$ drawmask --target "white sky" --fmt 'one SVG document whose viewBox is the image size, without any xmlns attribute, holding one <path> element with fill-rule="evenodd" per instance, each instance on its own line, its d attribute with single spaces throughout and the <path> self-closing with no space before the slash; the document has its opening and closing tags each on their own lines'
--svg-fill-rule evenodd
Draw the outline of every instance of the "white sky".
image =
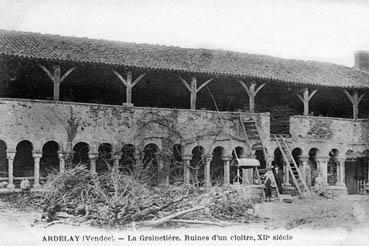
<svg viewBox="0 0 369 246">
<path fill-rule="evenodd" d="M 42 0 L 0 0 L 0 28 L 5 29 L 29 31 L 96 38 L 180 46 L 198 48 L 213 48 L 269 55 L 288 58 L 325 61 L 352 66 L 354 62 L 353 55 L 354 51 L 362 49 L 369 50 L 369 0 L 156 0 L 69 0 L 60 1 Z"/>
</svg>

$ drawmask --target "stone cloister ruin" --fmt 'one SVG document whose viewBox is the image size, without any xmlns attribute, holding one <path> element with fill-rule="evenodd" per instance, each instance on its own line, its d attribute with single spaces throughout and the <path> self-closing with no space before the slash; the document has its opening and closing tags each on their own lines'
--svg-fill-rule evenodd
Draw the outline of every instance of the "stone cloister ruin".
<svg viewBox="0 0 369 246">
<path fill-rule="evenodd" d="M 172 156 L 169 162 L 164 163 L 159 161 L 155 164 L 153 185 L 167 185 L 177 181 L 192 183 L 195 174 L 203 186 L 234 184 L 236 158 L 257 158 L 260 162 L 260 171 L 269 166 L 279 166 L 284 172 L 283 187 L 287 189 L 293 185 L 284 156 L 277 143 L 275 135 L 284 139 L 309 188 L 314 185 L 314 180 L 305 177 L 314 172 L 326 181 L 326 189 L 342 194 L 364 192 L 368 188 L 369 140 L 369 98 L 366 94 L 369 88 L 369 52 L 356 52 L 356 64 L 354 68 L 319 62 L 292 60 L 226 51 L 199 49 L 186 49 L 175 47 L 117 42 L 2 30 L 0 34 L 0 178 L 7 183 L 3 190 L 17 189 L 21 180 L 30 179 L 33 189 L 39 189 L 50 168 L 62 172 L 69 164 L 86 163 L 92 172 L 99 172 L 104 169 L 103 158 L 113 164 L 134 170 L 155 157 L 157 153 L 164 151 Z M 252 170 L 246 169 L 242 173 L 244 186 L 258 185 Z M 258 137 L 253 137 L 243 122 L 252 122 Z M 172 172 L 161 172 L 174 162 L 180 166 Z"/>
</svg>

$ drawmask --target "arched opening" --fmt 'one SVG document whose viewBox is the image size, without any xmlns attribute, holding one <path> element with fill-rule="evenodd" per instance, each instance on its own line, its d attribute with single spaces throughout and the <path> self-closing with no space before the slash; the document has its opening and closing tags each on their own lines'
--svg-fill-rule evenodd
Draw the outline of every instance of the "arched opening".
<svg viewBox="0 0 369 246">
<path fill-rule="evenodd" d="M 147 183 L 153 186 L 158 185 L 159 179 L 158 160 L 158 156 L 159 148 L 156 144 L 150 143 L 145 146 L 143 151 L 144 153 L 143 164 L 143 168 L 145 172 L 146 176 Z"/>
<path fill-rule="evenodd" d="M 126 144 L 122 147 L 121 151 L 122 153 L 121 158 L 119 162 L 120 167 L 120 171 L 128 175 L 132 175 L 135 162 L 134 155 L 135 150 L 135 146 L 131 144 Z"/>
<path fill-rule="evenodd" d="M 8 177 L 8 163 L 6 150 L 7 148 L 6 143 L 2 140 L 0 140 L 0 178 Z"/>
<path fill-rule="evenodd" d="M 112 151 L 112 145 L 108 143 L 103 143 L 99 146 L 98 151 L 98 157 L 96 161 L 96 172 L 99 174 L 101 174 L 110 170 L 113 164 Z"/>
<path fill-rule="evenodd" d="M 279 148 L 276 148 L 274 151 L 274 158 L 272 162 L 272 166 L 274 167 L 278 167 L 280 171 L 281 170 L 285 170 L 282 168 L 284 167 L 284 163 L 283 156 Z"/>
<path fill-rule="evenodd" d="M 16 152 L 13 165 L 14 171 L 14 176 L 17 177 L 33 177 L 34 173 L 34 160 L 32 152 L 33 150 L 33 146 L 31 142 L 26 140 L 22 140 L 24 141 L 19 142 L 16 147 Z"/>
<path fill-rule="evenodd" d="M 339 152 L 337 149 L 332 149 L 329 153 L 329 160 L 327 166 L 327 181 L 329 185 L 333 186 L 337 184 L 338 180 L 338 167 L 339 163 L 337 159 Z"/>
<path fill-rule="evenodd" d="M 73 166 L 73 167 L 79 164 L 87 165 L 86 166 L 89 170 L 90 166 L 90 162 L 88 154 L 89 150 L 89 146 L 87 143 L 83 142 L 78 142 L 73 148 L 74 153 L 72 162 Z"/>
<path fill-rule="evenodd" d="M 205 149 L 201 146 L 196 146 L 192 151 L 192 158 L 190 161 L 190 175 L 191 173 L 190 179 L 193 184 L 196 185 L 200 186 L 204 184 L 204 168 L 206 160 L 205 159 Z"/>
<path fill-rule="evenodd" d="M 346 160 L 345 158 L 345 183 L 347 188 L 348 194 L 365 194 L 365 186 L 368 182 L 368 175 L 369 155 L 369 151 L 367 150 L 362 153 L 356 153 L 350 150 L 345 153 Z"/>
<path fill-rule="evenodd" d="M 43 145 L 42 152 L 42 156 L 40 160 L 40 176 L 42 177 L 46 177 L 49 172 L 54 172 L 59 171 L 59 156 L 58 158 L 59 145 L 57 142 L 53 141 L 49 141 Z"/>
<path fill-rule="evenodd" d="M 298 167 L 300 167 L 302 163 L 301 157 L 302 155 L 302 150 L 299 148 L 294 148 L 292 151 L 292 155 L 294 160 Z"/>
<path fill-rule="evenodd" d="M 169 184 L 178 184 L 183 183 L 184 177 L 184 171 L 182 155 L 182 146 L 179 144 L 175 144 L 173 147 L 172 153 L 173 153 L 172 159 L 170 164 L 169 177 Z"/>
<path fill-rule="evenodd" d="M 244 148 L 239 146 L 236 146 L 232 152 L 232 157 L 230 169 L 230 183 L 233 184 L 236 182 L 238 182 L 242 183 L 242 180 L 239 180 L 235 177 L 237 177 L 238 164 L 237 159 L 244 158 L 245 154 Z"/>
<path fill-rule="evenodd" d="M 317 161 L 317 156 L 319 152 L 319 149 L 315 148 L 311 148 L 308 153 L 309 157 L 308 164 L 309 168 L 307 169 L 310 169 L 311 179 L 306 181 L 307 185 L 310 186 L 315 186 L 316 179 L 318 176 L 319 175 Z"/>
<path fill-rule="evenodd" d="M 260 162 L 260 166 L 259 169 L 265 169 L 267 164 L 266 161 L 265 154 L 264 156 L 264 151 L 262 150 L 256 150 L 255 152 L 255 156 L 258 161 Z"/>
<path fill-rule="evenodd" d="M 211 184 L 214 185 L 218 186 L 223 185 L 224 181 L 224 163 L 222 159 L 223 154 L 224 152 L 224 148 L 220 146 L 217 146 L 213 151 L 212 155 L 212 159 L 210 163 L 210 170 Z"/>
</svg>

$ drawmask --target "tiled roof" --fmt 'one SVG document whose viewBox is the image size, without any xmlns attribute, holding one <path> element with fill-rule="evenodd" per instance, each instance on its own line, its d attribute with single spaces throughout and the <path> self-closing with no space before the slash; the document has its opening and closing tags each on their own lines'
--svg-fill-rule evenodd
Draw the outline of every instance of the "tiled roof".
<svg viewBox="0 0 369 246">
<path fill-rule="evenodd" d="M 321 62 L 285 59 L 267 56 L 220 50 L 198 49 L 192 49 L 154 45 L 102 40 L 25 32 L 0 30 L 0 54 L 32 58 L 59 60 L 65 60 L 77 62 L 97 63 L 115 65 L 120 65 L 143 68 L 168 70 L 231 76 L 241 76 L 268 79 L 283 82 L 288 82 L 300 84 L 322 86 L 348 88 L 369 88 L 369 75 L 345 66 Z"/>
</svg>

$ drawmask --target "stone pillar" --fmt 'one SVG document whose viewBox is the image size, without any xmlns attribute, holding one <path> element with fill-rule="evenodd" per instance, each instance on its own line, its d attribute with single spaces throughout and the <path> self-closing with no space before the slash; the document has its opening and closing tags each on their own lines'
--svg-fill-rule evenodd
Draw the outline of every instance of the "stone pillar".
<svg viewBox="0 0 369 246">
<path fill-rule="evenodd" d="M 98 153 L 88 153 L 88 156 L 90 160 L 90 170 L 92 173 L 96 173 L 96 161 L 98 157 Z"/>
<path fill-rule="evenodd" d="M 192 158 L 192 156 L 190 155 L 185 155 L 184 157 L 183 155 L 184 167 L 184 183 L 186 184 L 190 184 L 190 162 Z"/>
<path fill-rule="evenodd" d="M 8 149 L 7 153 L 8 165 L 8 183 L 7 188 L 12 189 L 14 189 L 15 188 L 14 183 L 13 164 L 15 156 L 15 150 L 13 151 L 9 151 Z"/>
<path fill-rule="evenodd" d="M 34 181 L 33 188 L 37 189 L 40 188 L 41 188 L 40 181 L 40 158 L 42 157 L 42 153 L 38 152 L 33 152 L 34 164 Z"/>
<path fill-rule="evenodd" d="M 222 156 L 221 158 L 224 163 L 224 186 L 230 185 L 230 161 L 232 160 L 232 156 Z"/>
<path fill-rule="evenodd" d="M 116 153 L 114 154 L 113 155 L 113 170 L 114 170 L 118 171 L 120 164 L 119 166 L 119 162 L 121 158 L 121 154 L 117 153 Z"/>
<path fill-rule="evenodd" d="M 209 155 L 205 156 L 204 175 L 205 183 L 206 187 L 210 187 L 212 186 L 211 183 L 211 177 L 210 166 L 212 159 L 212 155 Z"/>
<path fill-rule="evenodd" d="M 300 168 L 300 172 L 306 183 L 308 187 L 309 186 L 311 185 L 311 171 L 309 167 L 308 169 L 308 165 L 309 157 L 307 156 L 300 156 L 299 158 L 301 161 Z"/>
<path fill-rule="evenodd" d="M 142 156 L 141 151 L 137 148 L 136 147 L 133 154 L 133 158 L 135 162 L 134 163 L 133 168 L 133 172 L 134 174 L 135 170 L 140 170 L 140 167 L 141 169 L 143 165 L 142 160 Z"/>
<path fill-rule="evenodd" d="M 317 156 L 316 159 L 317 164 L 318 168 L 318 172 L 321 176 L 324 181 L 324 184 L 327 185 L 328 185 L 327 174 L 327 166 L 329 159 L 329 157 L 323 156 L 325 157 L 319 156 Z"/>
<path fill-rule="evenodd" d="M 65 172 L 65 162 L 67 155 L 67 153 L 60 151 L 58 151 L 59 165 L 59 172 Z"/>
<path fill-rule="evenodd" d="M 346 158 L 344 157 L 338 157 L 336 158 L 339 164 L 338 166 L 337 181 L 337 185 L 346 187 L 345 180 L 345 164 Z"/>
</svg>

